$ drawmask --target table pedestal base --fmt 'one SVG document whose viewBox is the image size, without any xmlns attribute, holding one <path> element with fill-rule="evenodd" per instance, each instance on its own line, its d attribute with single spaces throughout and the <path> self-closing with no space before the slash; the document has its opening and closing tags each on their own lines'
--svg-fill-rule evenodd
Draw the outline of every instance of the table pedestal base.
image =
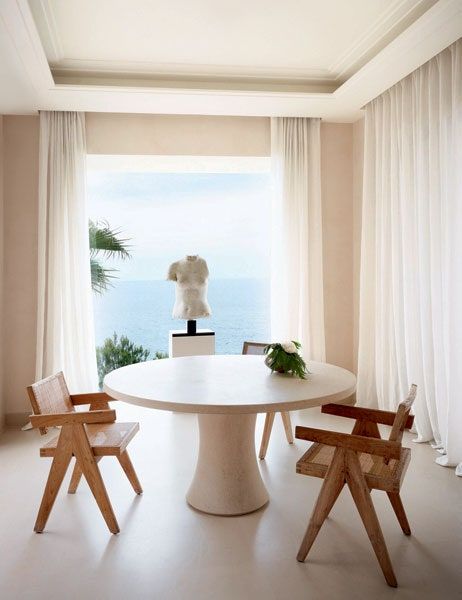
<svg viewBox="0 0 462 600">
<path fill-rule="evenodd" d="M 198 414 L 200 437 L 199 454 L 194 477 L 186 497 L 189 504 L 200 511 L 212 514 L 226 516 L 245 514 L 259 509 L 269 501 L 269 496 L 262 480 L 256 458 L 255 445 L 255 432 L 256 414 L 244 415 Z"/>
</svg>

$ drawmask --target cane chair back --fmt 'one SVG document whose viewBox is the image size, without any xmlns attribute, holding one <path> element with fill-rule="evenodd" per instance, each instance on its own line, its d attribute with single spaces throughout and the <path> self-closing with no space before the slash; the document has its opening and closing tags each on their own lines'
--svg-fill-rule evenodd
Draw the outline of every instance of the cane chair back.
<svg viewBox="0 0 462 600">
<path fill-rule="evenodd" d="M 269 344 L 249 341 L 245 341 L 243 344 L 242 354 L 247 355 L 264 355 L 264 348 Z"/>
<path fill-rule="evenodd" d="M 75 411 L 63 373 L 59 372 L 33 384 L 27 388 L 28 393 L 32 408 L 35 415 L 73 412 Z M 41 435 L 47 434 L 47 427 L 39 427 Z"/>
<path fill-rule="evenodd" d="M 390 434 L 389 441 L 396 441 L 401 442 L 404 431 L 407 427 L 408 418 L 417 393 L 417 385 L 412 384 L 407 398 L 399 404 Z"/>
</svg>

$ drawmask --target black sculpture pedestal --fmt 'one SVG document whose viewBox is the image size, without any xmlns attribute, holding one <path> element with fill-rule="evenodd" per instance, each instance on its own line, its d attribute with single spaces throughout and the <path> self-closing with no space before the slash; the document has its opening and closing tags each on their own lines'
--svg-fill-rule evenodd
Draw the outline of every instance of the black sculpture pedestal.
<svg viewBox="0 0 462 600">
<path fill-rule="evenodd" d="M 195 320 L 187 320 L 187 334 L 190 335 L 196 335 L 197 333 L 197 321 Z"/>
</svg>

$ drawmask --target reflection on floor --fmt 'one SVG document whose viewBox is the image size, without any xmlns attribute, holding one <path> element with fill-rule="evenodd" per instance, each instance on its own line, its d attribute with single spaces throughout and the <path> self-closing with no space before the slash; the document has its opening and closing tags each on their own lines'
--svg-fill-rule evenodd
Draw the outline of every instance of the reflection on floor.
<svg viewBox="0 0 462 600">
<path fill-rule="evenodd" d="M 145 492 L 141 497 L 135 496 L 116 460 L 107 457 L 100 464 L 122 532 L 116 537 L 109 533 L 85 481 L 74 496 L 67 496 L 63 486 L 43 535 L 34 534 L 32 530 L 50 461 L 38 457 L 38 449 L 44 439 L 35 432 L 9 431 L 0 437 L 0 470 L 1 492 L 0 533 L 2 556 L 0 563 L 0 597 L 9 600 L 40 599 L 152 599 L 211 600 L 382 599 L 398 593 L 400 599 L 462 598 L 462 479 L 434 463 L 434 451 L 427 445 L 415 445 L 408 433 L 404 444 L 412 448 L 413 458 L 401 493 L 414 534 L 409 538 L 403 535 L 384 493 L 372 492 L 400 588 L 397 592 L 387 587 L 351 498 L 345 489 L 322 529 L 305 565 L 294 558 L 322 481 L 295 474 L 295 463 L 308 445 L 298 440 L 292 447 L 286 443 L 281 420 L 276 420 L 266 460 L 261 463 L 262 475 L 272 498 L 266 509 L 242 517 L 224 518 L 202 514 L 187 507 L 184 497 L 193 473 L 197 448 L 196 416 L 155 411 L 119 404 L 118 419 L 141 421 L 141 430 L 129 448 Z M 347 431 L 349 422 L 311 410 L 293 414 L 293 423 Z M 257 436 L 261 434 L 263 417 L 259 416 Z"/>
</svg>

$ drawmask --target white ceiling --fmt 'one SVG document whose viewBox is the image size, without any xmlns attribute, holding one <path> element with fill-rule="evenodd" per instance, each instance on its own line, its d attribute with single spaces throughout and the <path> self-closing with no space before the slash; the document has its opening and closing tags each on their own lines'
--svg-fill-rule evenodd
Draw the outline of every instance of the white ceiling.
<svg viewBox="0 0 462 600">
<path fill-rule="evenodd" d="M 358 118 L 362 105 L 392 85 L 462 35 L 462 0 L 270 0 L 53 0 L 0 0 L 0 113 L 32 112 L 41 109 L 200 114 L 278 115 L 320 116 L 330 120 L 350 121 Z"/>
<path fill-rule="evenodd" d="M 308 79 L 341 77 L 344 66 L 352 68 L 364 55 L 373 52 L 390 30 L 399 32 L 434 4 L 437 0 L 408 0 L 404 1 L 374 0 L 284 0 L 173 0 L 165 1 L 133 0 L 129 3 L 124 0 L 28 0 L 51 66 L 55 69 L 149 73 L 218 76 L 233 76 Z"/>
</svg>

